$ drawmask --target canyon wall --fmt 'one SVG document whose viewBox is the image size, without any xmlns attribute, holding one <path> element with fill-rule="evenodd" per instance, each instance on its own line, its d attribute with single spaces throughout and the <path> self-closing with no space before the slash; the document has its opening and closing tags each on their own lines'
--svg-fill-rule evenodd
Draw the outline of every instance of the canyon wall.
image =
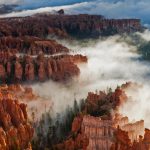
<svg viewBox="0 0 150 150">
<path fill-rule="evenodd" d="M 82 115 L 84 116 L 79 116 L 75 118 L 72 124 L 72 128 L 71 135 L 68 139 L 61 144 L 58 144 L 57 147 L 59 149 L 64 148 L 62 149 L 69 150 L 74 150 L 80 148 L 80 149 L 89 150 L 100 150 L 98 149 L 107 150 L 149 150 L 150 146 L 149 147 L 150 131 L 147 129 L 145 129 L 145 133 L 143 137 L 140 135 L 144 133 L 144 122 L 143 120 L 132 123 L 132 124 L 129 122 L 127 117 L 122 117 L 118 122 L 114 122 L 117 120 L 112 120 L 108 119 L 106 120 L 100 117 L 95 117 L 88 115 Z M 117 123 L 125 122 L 124 126 L 121 126 L 121 125 Z M 75 143 L 81 143 L 78 145 Z M 80 144 L 82 143 L 86 143 L 84 144 Z"/>
<path fill-rule="evenodd" d="M 98 15 L 84 15 L 86 14 L 80 15 L 58 15 L 42 14 L 38 14 L 33 16 L 21 18 L 12 18 L 0 19 L 0 35 L 2 36 L 6 36 L 10 35 L 15 36 L 25 36 L 25 35 L 41 37 L 45 37 L 48 35 L 55 35 L 59 37 L 69 37 L 69 35 L 82 38 L 97 37 L 103 35 L 101 36 L 111 35 L 119 33 L 123 33 L 127 32 L 128 33 L 132 32 L 139 31 L 142 29 L 141 24 L 139 19 L 107 19 L 102 16 Z"/>
<path fill-rule="evenodd" d="M 88 116 L 84 116 L 83 119 L 82 125 L 81 129 L 83 134 L 87 136 L 89 141 L 89 144 L 86 149 L 89 150 L 95 150 L 99 149 L 106 150 L 110 150 L 110 148 L 113 142 L 113 137 L 114 129 L 112 125 L 114 123 L 110 120 L 101 120 L 101 118 L 97 117 Z"/>
</svg>

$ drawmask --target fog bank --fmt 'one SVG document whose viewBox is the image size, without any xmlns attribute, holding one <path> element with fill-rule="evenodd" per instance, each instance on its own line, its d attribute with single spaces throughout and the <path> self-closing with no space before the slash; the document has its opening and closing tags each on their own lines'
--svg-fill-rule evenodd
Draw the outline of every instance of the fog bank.
<svg viewBox="0 0 150 150">
<path fill-rule="evenodd" d="M 130 95 L 132 92 L 126 93 L 130 96 L 132 96 L 132 99 L 136 100 L 136 105 L 128 105 L 128 103 L 122 107 L 121 112 L 123 115 L 127 115 L 131 120 L 136 119 L 134 120 L 144 119 L 146 123 L 146 127 L 150 127 L 150 123 L 148 121 L 147 116 L 150 115 L 150 111 L 148 111 L 150 104 L 148 100 L 150 97 L 149 88 L 150 90 L 150 63 L 148 62 L 139 60 L 140 56 L 137 52 L 137 47 L 130 45 L 122 40 L 121 36 L 113 36 L 103 40 L 102 39 L 96 40 L 88 40 L 85 42 L 74 41 L 70 42 L 66 41 L 59 41 L 72 50 L 71 54 L 82 54 L 88 56 L 88 64 L 79 65 L 81 72 L 80 76 L 75 78 L 67 84 L 63 84 L 50 81 L 43 83 L 37 84 L 32 86 L 34 90 L 42 96 L 45 96 L 51 100 L 54 104 L 53 110 L 56 112 L 61 112 L 65 110 L 68 105 L 73 105 L 74 99 L 79 100 L 87 97 L 88 92 L 94 92 L 97 90 L 106 90 L 110 87 L 114 90 L 117 86 L 129 81 L 138 83 L 138 84 L 143 86 L 143 88 L 137 89 L 137 94 Z M 139 112 L 138 108 L 142 108 Z M 136 98 L 139 94 L 138 99 Z"/>
</svg>

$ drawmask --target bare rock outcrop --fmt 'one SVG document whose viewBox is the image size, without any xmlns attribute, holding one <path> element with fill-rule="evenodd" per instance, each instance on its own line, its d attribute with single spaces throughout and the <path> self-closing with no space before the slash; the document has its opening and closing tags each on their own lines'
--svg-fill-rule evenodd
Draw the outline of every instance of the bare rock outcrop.
<svg viewBox="0 0 150 150">
<path fill-rule="evenodd" d="M 31 142 L 33 135 L 33 129 L 29 123 L 28 124 L 28 119 L 26 107 L 27 107 L 24 103 L 20 104 L 7 90 L 3 88 L 0 92 L 0 134 L 0 149 L 2 150 L 21 149 L 32 149 L 31 146 L 30 142 Z"/>
<path fill-rule="evenodd" d="M 127 97 L 124 91 L 120 88 L 115 88 L 117 89 L 113 92 L 111 91 L 108 93 L 102 91 L 94 93 L 93 92 L 89 92 L 87 98 L 87 100 L 85 106 L 85 110 L 87 113 L 92 115 L 93 116 L 102 116 L 105 117 L 106 115 L 108 119 L 108 116 L 111 116 L 111 110 L 113 110 L 117 111 L 118 107 L 124 103 L 127 99 Z"/>
<path fill-rule="evenodd" d="M 114 136 L 115 136 L 115 140 L 116 139 L 114 144 L 112 144 L 111 149 L 112 150 L 117 150 L 115 149 L 122 150 L 149 150 L 150 148 L 150 131 L 149 129 L 145 129 L 145 132 L 144 137 L 140 136 L 139 137 L 137 141 L 131 142 L 130 138 L 129 140 L 128 132 L 126 131 L 124 131 L 119 128 L 115 131 Z"/>
</svg>

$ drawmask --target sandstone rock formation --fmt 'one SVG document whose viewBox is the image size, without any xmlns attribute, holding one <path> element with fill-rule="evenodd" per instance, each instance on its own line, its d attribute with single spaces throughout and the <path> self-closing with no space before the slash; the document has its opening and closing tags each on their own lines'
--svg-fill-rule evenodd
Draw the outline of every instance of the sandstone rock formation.
<svg viewBox="0 0 150 150">
<path fill-rule="evenodd" d="M 104 116 L 102 115 L 109 117 L 107 116 L 111 116 L 111 110 L 113 110 L 117 111 L 118 107 L 124 103 L 127 99 L 127 97 L 125 93 L 121 88 L 117 88 L 114 92 L 110 92 L 108 93 L 100 91 L 100 92 L 95 93 L 89 92 L 87 98 L 86 104 L 85 107 L 85 111 L 89 114 L 93 115 L 94 116 Z"/>
<path fill-rule="evenodd" d="M 66 53 L 70 51 L 65 47 L 58 43 L 54 40 L 43 39 L 35 37 L 29 36 L 19 37 L 5 36 L 1 38 L 0 39 L 0 55 L 6 55 L 1 58 L 6 57 L 7 54 L 9 58 L 11 55 L 12 54 L 17 53 L 33 55 L 37 55 L 41 52 L 48 55 L 48 54 L 50 55 L 58 53 Z M 6 51 L 9 51 L 9 53 L 6 53 Z"/>
<path fill-rule="evenodd" d="M 8 91 L 14 98 L 19 99 L 22 101 L 27 100 L 25 101 L 29 100 L 28 101 L 36 100 L 38 96 L 34 94 L 33 90 L 31 89 L 33 88 L 22 86 L 19 84 L 12 84 L 10 85 L 6 85 L 0 86 L 0 90 L 3 96 L 4 95 L 5 97 L 5 91 Z"/>
<path fill-rule="evenodd" d="M 117 123 L 122 122 L 127 119 L 128 121 L 127 117 L 120 118 L 119 122 L 115 122 L 116 120 L 107 119 L 107 120 L 104 119 L 100 117 L 95 117 L 87 115 L 83 115 L 85 116 L 79 116 L 75 118 L 72 124 L 72 128 L 71 135 L 66 141 L 56 146 L 58 149 L 73 150 L 77 149 L 94 150 L 100 149 L 105 150 L 149 150 L 150 131 L 146 128 L 144 138 L 139 134 L 144 134 L 140 131 L 144 130 L 144 125 L 143 121 L 139 121 L 131 124 L 131 123 L 125 121 L 124 127 L 123 125 L 120 129 L 120 127 Z M 85 143 L 83 144 L 78 144 L 80 145 L 75 144 L 78 142 L 79 143 Z M 81 137 L 83 138 L 78 138 Z"/>
<path fill-rule="evenodd" d="M 105 92 L 89 93 L 87 99 L 85 103 L 85 108 L 81 114 L 74 118 L 74 120 L 72 124 L 72 129 L 69 136 L 68 137 L 63 143 L 56 145 L 56 148 L 60 149 L 71 150 L 79 149 L 90 150 L 149 150 L 150 146 L 149 142 L 150 138 L 150 130 L 144 128 L 144 122 L 143 120 L 137 121 L 130 123 L 128 117 L 124 117 L 116 112 L 118 112 L 118 107 L 128 100 L 124 90 L 126 86 L 127 87 L 129 88 L 129 84 L 127 82 L 125 87 L 125 85 L 121 86 L 124 89 L 118 88 L 113 92 L 112 91 L 107 93 Z M 113 115 L 109 113 L 107 113 L 108 110 L 112 110 L 114 111 Z M 87 143 L 83 145 L 81 144 L 77 145 L 76 142 L 81 143 Z M 97 110 L 101 110 L 103 112 L 101 112 Z M 144 135 L 144 130 L 145 130 L 145 134 Z M 82 137 L 81 139 L 78 137 Z"/>
<path fill-rule="evenodd" d="M 39 80 L 40 81 L 44 81 L 48 79 L 51 79 L 55 81 L 64 81 L 70 79 L 71 77 L 79 75 L 80 71 L 77 65 L 79 63 L 85 63 L 87 62 L 87 58 L 86 56 L 78 55 L 68 55 L 48 56 L 44 56 L 44 54 L 40 54 L 36 57 L 32 57 L 28 55 L 26 57 L 26 55 L 22 57 L 18 57 L 14 55 L 11 57 L 3 56 L 3 59 L 6 59 L 6 63 L 4 60 L 1 64 L 0 67 L 0 78 L 2 83 L 16 83 L 24 81 L 35 81 Z"/>
<path fill-rule="evenodd" d="M 28 122 L 28 117 L 26 107 L 26 105 L 22 103 L 21 105 L 6 89 L 5 90 L 5 85 L 0 91 L 0 149 L 3 150 L 23 149 L 32 149 L 31 146 L 30 142 L 31 142 L 33 135 L 33 129 Z"/>
<path fill-rule="evenodd" d="M 97 117 L 88 116 L 84 116 L 83 119 L 81 132 L 88 137 L 89 143 L 89 144 L 86 149 L 89 150 L 93 149 L 94 150 L 98 149 L 109 150 L 113 142 L 112 140 L 113 138 L 113 134 L 115 129 L 113 127 L 113 122 L 110 120 L 101 120 L 101 118 Z"/>
<path fill-rule="evenodd" d="M 116 139 L 114 144 L 112 144 L 111 149 L 112 150 L 117 150 L 115 149 L 120 150 L 149 150 L 150 148 L 150 143 L 149 145 L 150 139 L 150 131 L 149 129 L 145 129 L 145 132 L 144 137 L 140 136 L 139 135 L 138 141 L 131 142 L 130 138 L 129 140 L 128 132 L 124 131 L 119 128 L 115 131 L 114 137 L 115 135 L 115 139 Z"/>
</svg>

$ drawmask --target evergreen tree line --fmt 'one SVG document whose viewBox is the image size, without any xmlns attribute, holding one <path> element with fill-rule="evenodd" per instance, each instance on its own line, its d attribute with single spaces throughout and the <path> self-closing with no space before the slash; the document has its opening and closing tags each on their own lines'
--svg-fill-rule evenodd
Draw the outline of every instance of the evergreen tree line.
<svg viewBox="0 0 150 150">
<path fill-rule="evenodd" d="M 79 103 L 75 100 L 74 99 L 74 104 L 72 107 L 68 105 L 64 113 L 57 113 L 56 117 L 52 117 L 52 115 L 51 111 L 45 112 L 42 116 L 40 120 L 36 126 L 33 122 L 33 126 L 35 127 L 35 134 L 36 134 L 32 142 L 32 146 L 33 150 L 52 150 L 54 149 L 53 146 L 64 141 L 71 131 L 72 123 L 74 119 L 84 108 L 85 104 L 85 100 L 83 98 Z"/>
</svg>

